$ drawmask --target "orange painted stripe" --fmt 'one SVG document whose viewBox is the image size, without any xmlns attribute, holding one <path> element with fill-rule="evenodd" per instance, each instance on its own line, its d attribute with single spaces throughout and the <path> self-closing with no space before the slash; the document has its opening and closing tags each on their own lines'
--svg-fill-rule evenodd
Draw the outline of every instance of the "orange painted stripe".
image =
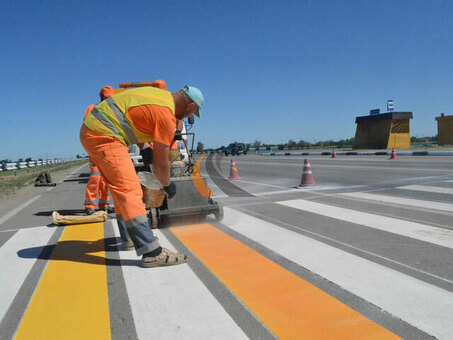
<svg viewBox="0 0 453 340">
<path fill-rule="evenodd" d="M 91 223 L 67 226 L 45 270 L 33 297 L 20 325 L 15 339 L 111 339 L 108 300 L 103 223 Z"/>
<path fill-rule="evenodd" d="M 182 241 L 240 300 L 278 337 L 284 339 L 398 339 L 399 337 L 365 317 L 321 290 L 285 269 L 233 238 L 208 224 L 190 225 L 170 228 L 174 235 Z"/>
</svg>

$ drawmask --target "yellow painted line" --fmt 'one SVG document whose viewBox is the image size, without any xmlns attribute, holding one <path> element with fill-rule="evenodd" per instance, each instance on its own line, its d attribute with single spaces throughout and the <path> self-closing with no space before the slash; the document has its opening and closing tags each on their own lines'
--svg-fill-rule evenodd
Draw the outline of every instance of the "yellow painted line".
<svg viewBox="0 0 453 340">
<path fill-rule="evenodd" d="M 15 339 L 111 339 L 110 326 L 104 244 L 103 222 L 67 226 L 50 260 L 20 325 Z"/>
<path fill-rule="evenodd" d="M 365 317 L 321 290 L 280 266 L 228 235 L 208 224 L 195 225 L 170 228 L 174 235 L 184 243 L 241 301 L 279 338 L 286 339 L 399 339 L 396 335 Z"/>
</svg>

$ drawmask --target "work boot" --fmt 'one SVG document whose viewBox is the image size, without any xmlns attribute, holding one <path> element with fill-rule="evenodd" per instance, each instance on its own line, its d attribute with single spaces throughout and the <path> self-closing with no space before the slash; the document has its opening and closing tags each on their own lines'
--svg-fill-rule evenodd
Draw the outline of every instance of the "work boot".
<svg viewBox="0 0 453 340">
<path fill-rule="evenodd" d="M 90 208 L 86 208 L 85 211 L 87 215 L 92 215 L 95 211 L 94 209 Z"/>
<path fill-rule="evenodd" d="M 113 206 L 109 206 L 102 209 L 102 210 L 106 211 L 108 213 L 114 213 L 115 211 L 114 207 Z"/>
<path fill-rule="evenodd" d="M 149 256 L 143 255 L 141 262 L 142 267 L 149 268 L 164 266 L 168 266 L 182 264 L 188 262 L 188 256 L 182 253 L 176 253 L 169 250 L 163 247 L 159 255 L 153 256 Z"/>
</svg>

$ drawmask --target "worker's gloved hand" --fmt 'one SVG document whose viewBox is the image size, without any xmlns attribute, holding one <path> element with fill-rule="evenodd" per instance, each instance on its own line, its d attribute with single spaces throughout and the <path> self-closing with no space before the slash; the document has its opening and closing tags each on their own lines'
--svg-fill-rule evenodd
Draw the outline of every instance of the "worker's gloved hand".
<svg viewBox="0 0 453 340">
<path fill-rule="evenodd" d="M 181 132 L 183 131 L 179 130 L 176 130 L 175 133 L 174 140 L 182 140 L 182 136 Z"/>
<path fill-rule="evenodd" d="M 174 182 L 170 182 L 170 184 L 169 185 L 164 187 L 165 192 L 168 194 L 168 198 L 170 199 L 174 197 L 176 193 L 176 184 L 175 186 Z"/>
<path fill-rule="evenodd" d="M 152 164 L 153 160 L 153 152 L 152 148 L 148 147 L 140 151 L 140 154 L 142 157 L 143 162 L 145 166 L 148 166 Z"/>
</svg>

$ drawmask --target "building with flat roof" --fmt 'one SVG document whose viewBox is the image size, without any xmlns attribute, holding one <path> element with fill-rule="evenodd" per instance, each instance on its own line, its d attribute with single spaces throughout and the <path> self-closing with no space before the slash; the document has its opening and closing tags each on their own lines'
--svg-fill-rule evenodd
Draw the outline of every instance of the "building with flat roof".
<svg viewBox="0 0 453 340">
<path fill-rule="evenodd" d="M 438 145 L 440 145 L 453 144 L 453 115 L 446 116 L 442 113 L 440 117 L 434 117 L 438 124 Z"/>
<path fill-rule="evenodd" d="M 412 112 L 387 112 L 389 113 L 377 114 L 356 117 L 355 121 L 357 125 L 353 149 L 373 149 L 410 148 L 410 129 L 409 120 L 413 118 Z"/>
</svg>

